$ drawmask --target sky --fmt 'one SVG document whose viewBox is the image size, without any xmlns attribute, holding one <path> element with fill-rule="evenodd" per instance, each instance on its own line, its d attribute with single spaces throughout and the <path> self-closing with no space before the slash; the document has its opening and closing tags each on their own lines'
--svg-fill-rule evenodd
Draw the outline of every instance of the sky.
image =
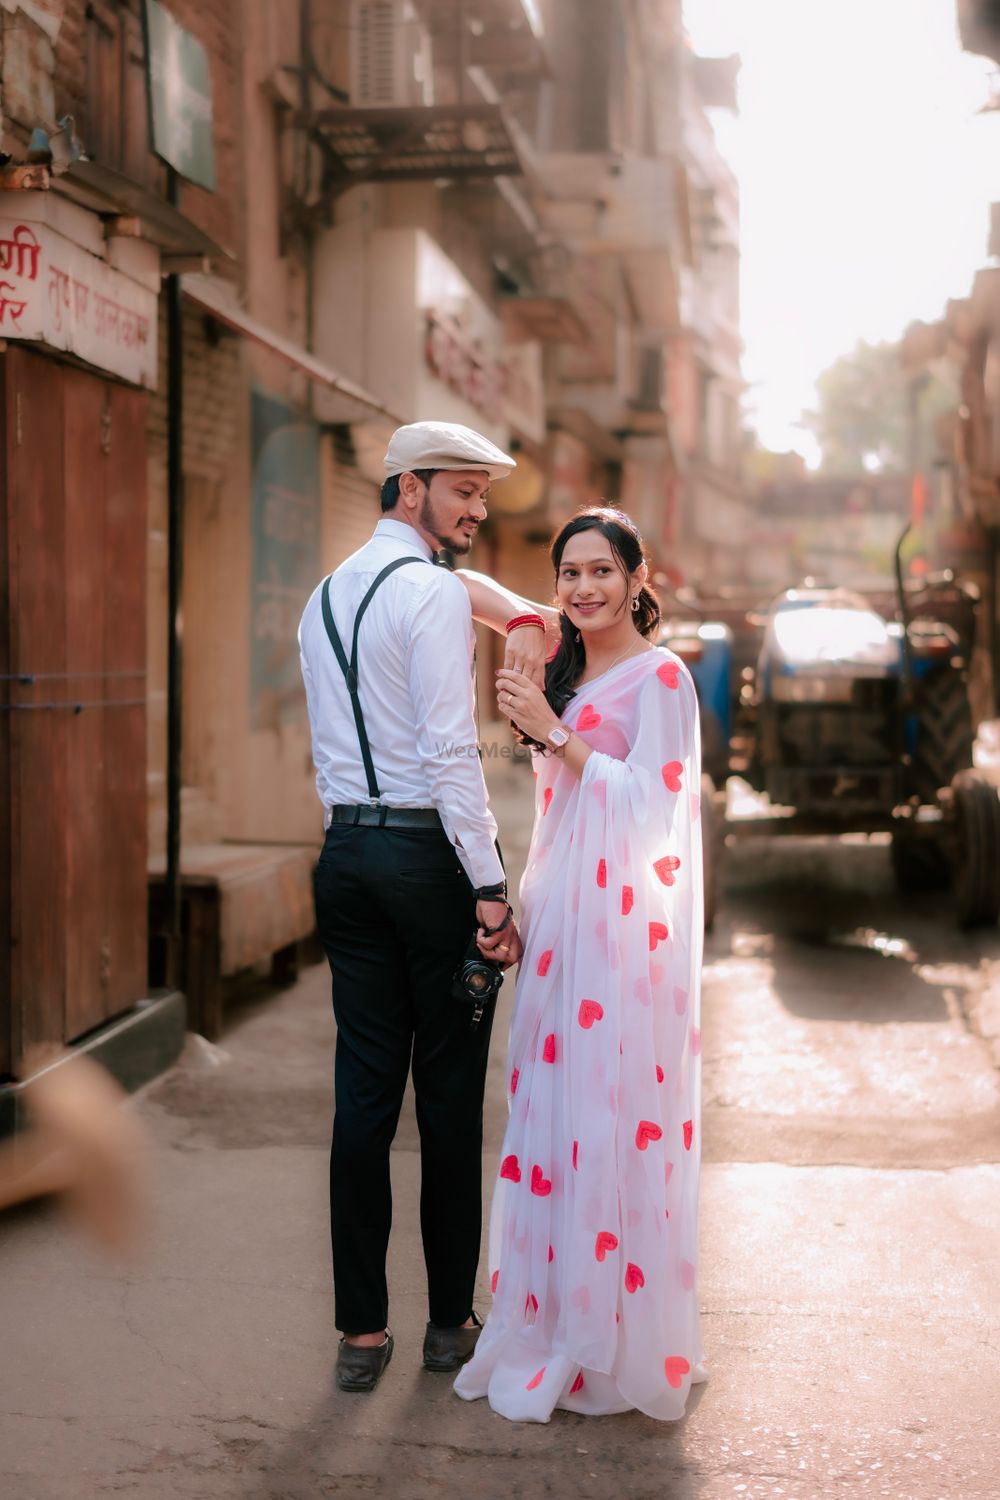
<svg viewBox="0 0 1000 1500">
<path fill-rule="evenodd" d="M 975 269 L 987 263 L 988 203 L 1000 199 L 1000 112 L 978 113 L 990 95 L 995 64 L 963 53 L 956 37 L 955 0 L 684 0 L 685 24 L 695 51 L 707 55 L 742 54 L 739 117 L 712 112 L 719 142 L 737 172 L 741 189 L 742 314 L 747 417 L 766 446 L 780 450 L 795 448 L 814 464 L 818 457 L 814 438 L 799 425 L 802 413 L 815 403 L 815 377 L 859 340 L 896 340 L 911 320 L 939 318 L 948 298 L 967 295 Z"/>
</svg>

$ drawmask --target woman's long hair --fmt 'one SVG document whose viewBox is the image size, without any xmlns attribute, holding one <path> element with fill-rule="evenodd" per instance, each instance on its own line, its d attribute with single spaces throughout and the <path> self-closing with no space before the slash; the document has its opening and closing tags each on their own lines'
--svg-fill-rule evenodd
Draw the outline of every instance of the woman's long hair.
<svg viewBox="0 0 1000 1500">
<path fill-rule="evenodd" d="M 573 536 L 589 530 L 599 531 L 609 543 L 613 557 L 626 583 L 622 610 L 631 609 L 630 576 L 646 561 L 641 536 L 629 518 L 613 508 L 595 506 L 579 512 L 555 535 L 550 548 L 550 556 L 557 581 L 565 547 Z M 580 634 L 564 614 L 560 613 L 561 639 L 557 652 L 545 669 L 545 696 L 555 713 L 560 716 L 573 695 L 586 664 L 586 655 Z M 632 616 L 637 632 L 647 638 L 654 635 L 660 623 L 660 606 L 655 594 L 644 585 L 638 596 L 638 608 Z M 524 744 L 547 748 L 524 734 L 514 725 L 515 736 Z"/>
</svg>

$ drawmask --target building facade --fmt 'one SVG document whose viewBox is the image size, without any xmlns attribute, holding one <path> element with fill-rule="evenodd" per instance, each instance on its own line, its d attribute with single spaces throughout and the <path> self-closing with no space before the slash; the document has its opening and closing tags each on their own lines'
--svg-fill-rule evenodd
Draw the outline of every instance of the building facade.
<svg viewBox="0 0 1000 1500">
<path fill-rule="evenodd" d="M 733 66 L 692 55 L 675 0 L 164 0 L 3 0 L 3 192 L 0 210 L 4 503 L 0 572 L 4 618 L 0 848 L 0 985 L 6 996 L 0 1073 L 12 1073 L 32 1040 L 71 1041 L 142 999 L 163 916 L 146 887 L 186 864 L 214 880 L 239 850 L 255 850 L 256 894 L 240 921 L 302 902 L 275 850 L 314 851 L 321 833 L 294 631 L 314 583 L 367 538 L 377 518 L 384 441 L 397 423 L 432 417 L 469 423 L 518 453 L 517 476 L 499 486 L 472 562 L 537 598 L 551 594 L 546 539 L 579 505 L 609 498 L 636 516 L 664 580 L 738 567 L 743 510 L 739 487 L 738 197 L 714 143 L 707 109 L 732 100 Z M 480 650 L 483 728 L 492 718 L 493 641 Z M 165 36 L 183 62 L 173 74 L 163 60 Z"/>
</svg>

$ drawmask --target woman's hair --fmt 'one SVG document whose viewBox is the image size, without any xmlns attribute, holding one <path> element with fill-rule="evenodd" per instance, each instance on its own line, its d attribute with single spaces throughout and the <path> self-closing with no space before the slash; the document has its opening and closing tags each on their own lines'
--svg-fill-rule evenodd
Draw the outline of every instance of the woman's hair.
<svg viewBox="0 0 1000 1500">
<path fill-rule="evenodd" d="M 598 531 L 609 542 L 612 555 L 626 583 L 622 610 L 631 610 L 630 576 L 646 561 L 641 537 L 634 523 L 622 512 L 611 507 L 595 506 L 578 512 L 554 537 L 550 549 L 550 555 L 557 580 L 565 547 L 572 537 L 590 530 Z M 573 695 L 586 663 L 585 649 L 577 631 L 563 612 L 560 617 L 561 639 L 557 652 L 545 669 L 545 696 L 557 715 L 561 715 Z M 655 634 L 660 622 L 660 607 L 656 595 L 644 585 L 638 595 L 638 609 L 631 615 L 637 632 L 647 638 Z M 515 728 L 515 733 L 522 743 L 534 744 L 538 743 Z"/>
</svg>

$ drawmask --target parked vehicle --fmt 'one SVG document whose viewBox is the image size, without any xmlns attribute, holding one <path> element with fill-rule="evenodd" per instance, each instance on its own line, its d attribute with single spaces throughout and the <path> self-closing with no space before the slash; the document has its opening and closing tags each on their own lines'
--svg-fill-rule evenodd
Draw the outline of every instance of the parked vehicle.
<svg viewBox="0 0 1000 1500">
<path fill-rule="evenodd" d="M 732 630 L 714 622 L 674 620 L 667 623 L 662 639 L 689 662 L 700 696 L 707 769 L 719 789 L 736 773 L 769 798 L 770 810 L 747 824 L 734 821 L 712 831 L 709 865 L 716 873 L 725 833 L 842 833 L 850 831 L 889 831 L 896 880 L 903 891 L 951 886 L 957 921 L 964 927 L 995 923 L 1000 912 L 1000 800 L 995 786 L 973 764 L 974 725 L 967 688 L 967 663 L 974 630 L 976 591 L 947 575 L 905 589 L 899 559 L 905 531 L 898 544 L 896 605 L 835 586 L 796 588 L 783 592 L 763 615 L 748 610 L 746 619 L 757 623 L 759 643 L 755 665 L 735 671 Z M 710 798 L 718 816 L 725 796 Z"/>
</svg>

